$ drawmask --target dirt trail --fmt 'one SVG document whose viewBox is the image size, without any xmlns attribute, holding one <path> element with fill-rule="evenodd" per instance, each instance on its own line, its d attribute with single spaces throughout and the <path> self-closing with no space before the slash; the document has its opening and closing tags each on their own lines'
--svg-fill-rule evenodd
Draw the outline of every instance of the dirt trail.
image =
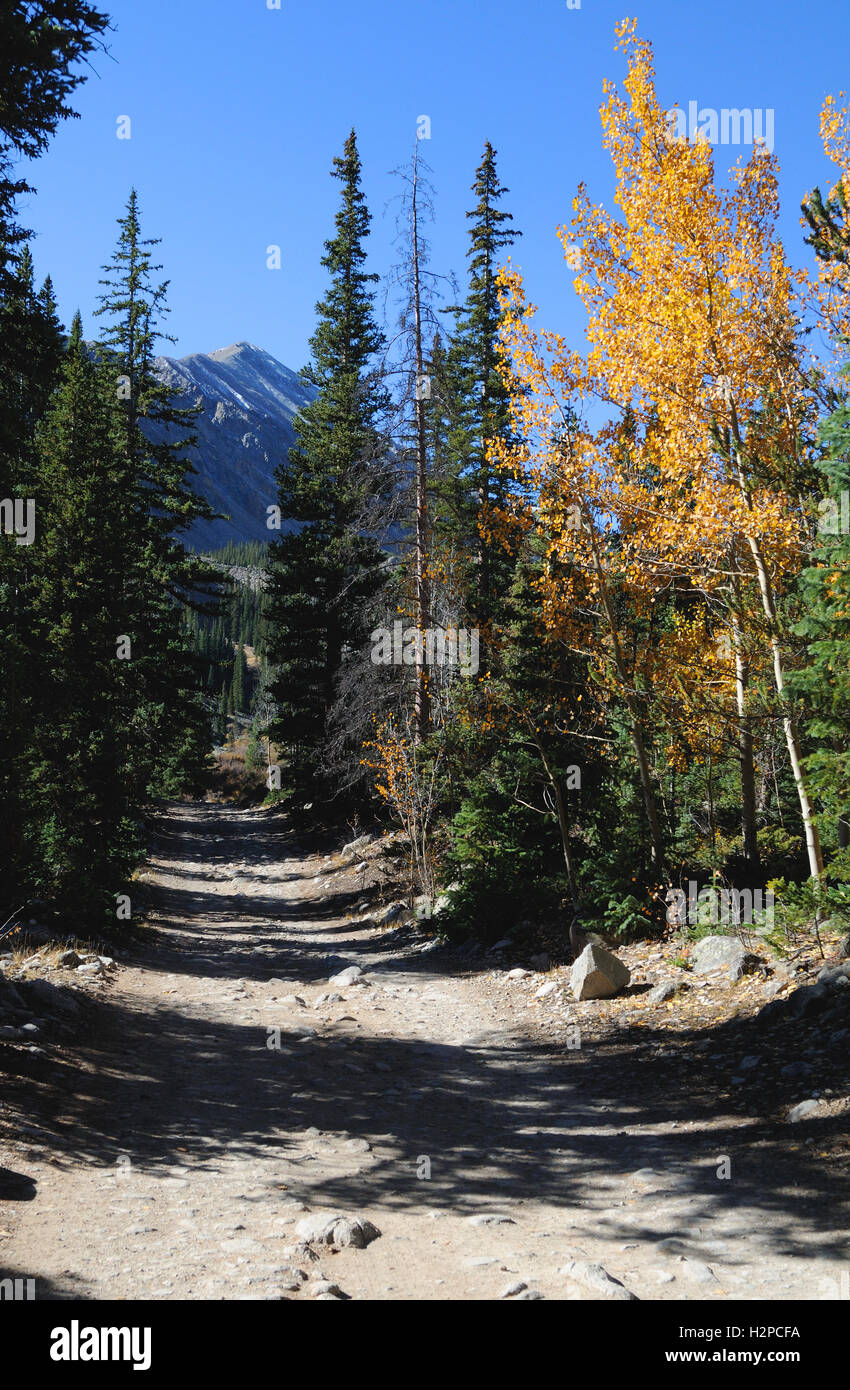
<svg viewBox="0 0 850 1390">
<path fill-rule="evenodd" d="M 322 1276 L 356 1299 L 490 1299 L 515 1282 L 526 1285 L 525 1297 L 584 1299 L 599 1295 L 559 1270 L 573 1260 L 599 1263 L 642 1299 L 836 1298 L 850 1249 L 846 1203 L 799 1134 L 731 1109 L 705 1064 L 675 1052 L 650 1057 L 610 1033 L 574 1051 L 533 1016 L 519 1017 L 504 986 L 447 953 L 393 949 L 387 934 L 345 918 L 350 902 L 272 814 L 206 805 L 173 806 L 163 819 L 148 878 L 156 927 L 96 1003 L 83 1041 L 50 1057 L 23 1053 L 6 1106 L 27 1102 L 27 1128 L 0 1150 L 0 1163 L 20 1176 L 19 1200 L 0 1201 L 0 1264 L 6 1274 L 35 1278 L 38 1298 L 306 1298 Z M 297 1222 L 319 1210 L 366 1217 L 383 1233 L 364 1250 L 291 1252 Z M 335 969 L 358 964 L 369 982 L 340 990 L 343 999 L 313 1007 Z M 311 1276 L 298 1294 L 288 1291 L 286 1271 L 295 1264 Z M 730 1159 L 731 1178 L 717 1176 L 723 1155 Z M 267 1046 L 272 1028 L 280 1028 L 280 1049 Z"/>
</svg>

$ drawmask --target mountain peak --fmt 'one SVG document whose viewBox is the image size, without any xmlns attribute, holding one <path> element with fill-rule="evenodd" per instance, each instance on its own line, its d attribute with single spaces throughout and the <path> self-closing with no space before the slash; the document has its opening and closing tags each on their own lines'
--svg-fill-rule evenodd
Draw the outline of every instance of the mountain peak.
<svg viewBox="0 0 850 1390">
<path fill-rule="evenodd" d="M 212 359 L 218 361 L 224 361 L 238 355 L 253 354 L 268 358 L 272 355 L 267 353 L 257 345 L 246 340 L 237 342 L 215 350 L 207 354 Z"/>
<path fill-rule="evenodd" d="M 162 357 L 158 359 L 159 374 L 191 404 L 199 404 L 202 412 L 194 427 L 199 443 L 191 459 L 197 471 L 196 486 L 217 509 L 230 515 L 229 522 L 196 523 L 189 538 L 199 549 L 223 544 L 230 540 L 268 540 L 267 507 L 276 501 L 275 468 L 286 460 L 294 438 L 292 420 L 316 394 L 294 372 L 256 344 L 243 340 L 207 353 L 195 353 L 179 358 Z"/>
</svg>

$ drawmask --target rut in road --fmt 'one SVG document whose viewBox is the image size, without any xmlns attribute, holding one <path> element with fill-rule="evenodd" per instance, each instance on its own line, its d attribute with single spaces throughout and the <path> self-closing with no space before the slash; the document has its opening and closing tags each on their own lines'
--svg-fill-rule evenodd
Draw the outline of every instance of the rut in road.
<svg viewBox="0 0 850 1390">
<path fill-rule="evenodd" d="M 182 803 L 164 813 L 147 877 L 153 927 L 100 1001 L 86 1040 L 58 1058 L 32 1060 L 27 1084 L 37 1100 L 23 1148 L 7 1149 L 0 1161 L 34 1181 L 34 1200 L 3 1203 L 7 1230 L 0 1257 L 5 1273 L 36 1278 L 38 1298 L 307 1298 L 321 1277 L 335 1281 L 350 1298 L 494 1299 L 511 1284 L 525 1284 L 524 1297 L 583 1299 L 599 1293 L 561 1272 L 570 1261 L 598 1262 L 643 1299 L 824 1297 L 846 1267 L 848 1239 L 837 1196 L 804 1180 L 787 1140 L 727 1112 L 719 1087 L 699 1088 L 669 1065 L 641 1063 L 613 1038 L 573 1051 L 517 1021 L 495 980 L 442 950 L 424 955 L 350 916 L 351 884 L 323 874 L 275 813 Z M 293 1252 L 297 1222 L 320 1210 L 369 1218 L 383 1233 L 364 1250 Z M 316 1006 L 336 969 L 359 964 L 367 980 Z M 288 1270 L 302 1267 L 310 1281 L 293 1296 Z M 732 1155 L 732 1180 L 717 1177 L 721 1156 Z"/>
</svg>

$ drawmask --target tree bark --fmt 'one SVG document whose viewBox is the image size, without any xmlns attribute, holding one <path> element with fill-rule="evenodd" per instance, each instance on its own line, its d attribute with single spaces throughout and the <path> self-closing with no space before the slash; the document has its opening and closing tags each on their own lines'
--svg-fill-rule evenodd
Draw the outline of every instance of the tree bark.
<svg viewBox="0 0 850 1390">
<path fill-rule="evenodd" d="M 792 772 L 801 808 L 811 878 L 818 880 L 822 877 L 824 868 L 822 851 L 814 812 L 802 767 L 802 751 L 796 722 L 787 707 L 782 656 L 778 633 L 778 617 L 772 585 L 759 540 L 754 535 L 747 535 L 746 539 L 754 563 L 771 650 L 775 686 L 783 709 L 783 725 Z M 752 500 L 742 464 L 742 445 L 734 402 L 730 402 L 732 430 L 734 439 L 733 460 L 740 488 L 748 508 L 752 511 Z"/>
<path fill-rule="evenodd" d="M 416 439 L 416 527 L 415 582 L 415 624 L 419 637 L 416 650 L 416 687 L 414 705 L 414 734 L 416 742 L 421 742 L 429 731 L 431 718 L 429 682 L 426 660 L 425 634 L 430 624 L 430 607 L 428 559 L 427 437 L 426 433 L 424 357 L 422 339 L 421 294 L 418 223 L 418 146 L 414 153 L 412 192 L 412 237 L 416 382 L 415 401 Z"/>
<path fill-rule="evenodd" d="M 740 768 L 742 806 L 741 813 L 743 856 L 747 865 L 754 870 L 758 868 L 759 858 L 756 818 L 756 800 L 755 771 L 752 728 L 746 706 L 746 696 L 749 672 L 743 652 L 741 630 L 738 616 L 735 612 L 732 621 L 732 627 L 736 669 L 736 698 L 738 722 L 738 753 Z"/>
</svg>

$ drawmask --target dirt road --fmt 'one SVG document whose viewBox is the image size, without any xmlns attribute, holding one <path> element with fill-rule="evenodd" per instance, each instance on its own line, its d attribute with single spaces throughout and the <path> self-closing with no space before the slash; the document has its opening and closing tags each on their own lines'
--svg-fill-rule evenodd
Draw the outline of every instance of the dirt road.
<svg viewBox="0 0 850 1390">
<path fill-rule="evenodd" d="M 36 1279 L 37 1298 L 309 1298 L 324 1278 L 352 1299 L 494 1299 L 514 1285 L 520 1298 L 586 1299 L 603 1296 L 584 1266 L 597 1263 L 641 1299 L 837 1298 L 850 1265 L 846 1188 L 823 1166 L 803 1133 L 729 1106 L 726 1087 L 703 1057 L 674 1047 L 650 1053 L 583 1013 L 581 1047 L 568 1046 L 565 1031 L 576 1024 L 567 1004 L 550 1015 L 516 1007 L 504 982 L 442 950 L 423 954 L 351 916 L 353 887 L 299 847 L 281 820 L 269 813 L 198 804 L 172 807 L 164 817 L 147 880 L 155 925 L 94 1003 L 81 1040 L 51 1053 L 16 1052 L 4 1101 L 2 1164 L 10 1173 L 0 1206 L 0 1265 L 6 1275 Z M 363 1250 L 299 1246 L 296 1224 L 317 1211 L 367 1218 L 382 1234 Z M 347 963 L 362 967 L 365 982 L 335 989 L 327 979 Z"/>
</svg>

